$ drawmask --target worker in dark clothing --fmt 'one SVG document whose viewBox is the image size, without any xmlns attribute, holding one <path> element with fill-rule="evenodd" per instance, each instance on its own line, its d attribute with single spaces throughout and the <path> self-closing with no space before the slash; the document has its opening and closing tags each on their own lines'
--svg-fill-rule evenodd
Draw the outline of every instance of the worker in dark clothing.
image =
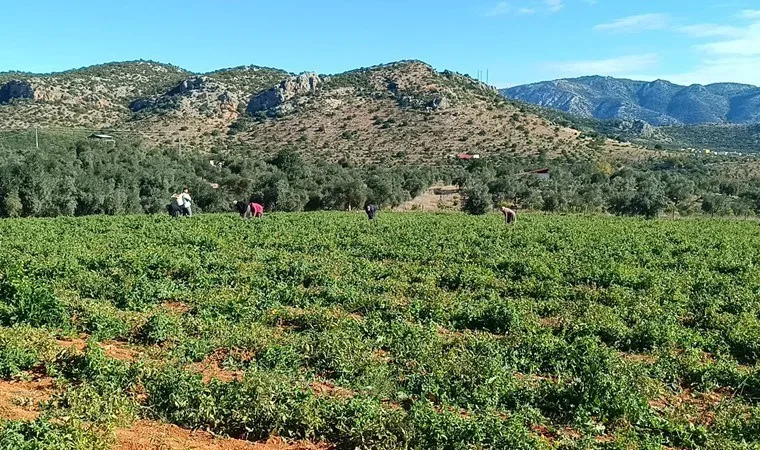
<svg viewBox="0 0 760 450">
<path fill-rule="evenodd" d="M 509 208 L 502 206 L 501 211 L 505 218 L 505 224 L 508 225 L 513 224 L 516 220 L 516 215 L 515 211 Z"/>
<path fill-rule="evenodd" d="M 172 217 L 176 218 L 181 217 L 185 215 L 185 211 L 183 201 L 180 194 L 173 194 L 171 198 L 171 203 L 167 206 L 167 210 Z"/>
<path fill-rule="evenodd" d="M 261 204 L 253 202 L 235 201 L 234 204 L 240 215 L 246 220 L 252 217 L 257 218 L 263 218 L 264 207 Z"/>
<path fill-rule="evenodd" d="M 365 211 L 369 219 L 370 220 L 374 220 L 376 216 L 379 209 L 380 208 L 376 205 L 374 204 L 370 204 L 365 207 Z"/>
</svg>

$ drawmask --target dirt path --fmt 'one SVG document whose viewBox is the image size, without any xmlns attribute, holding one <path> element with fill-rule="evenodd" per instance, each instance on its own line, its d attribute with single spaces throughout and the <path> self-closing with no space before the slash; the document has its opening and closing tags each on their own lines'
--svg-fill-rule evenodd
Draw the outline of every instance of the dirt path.
<svg viewBox="0 0 760 450">
<path fill-rule="evenodd" d="M 116 432 L 117 442 L 112 450 L 183 450 L 187 449 L 198 450 L 330 450 L 331 446 L 306 443 L 289 443 L 277 438 L 273 438 L 264 443 L 255 443 L 236 439 L 215 437 L 209 433 L 201 431 L 192 432 L 173 425 L 150 421 L 138 421 L 130 429 L 121 429 Z"/>
<path fill-rule="evenodd" d="M 456 210 L 461 199 L 458 186 L 452 185 L 434 185 L 417 197 L 395 208 L 395 210 L 402 211 L 435 211 Z"/>
</svg>

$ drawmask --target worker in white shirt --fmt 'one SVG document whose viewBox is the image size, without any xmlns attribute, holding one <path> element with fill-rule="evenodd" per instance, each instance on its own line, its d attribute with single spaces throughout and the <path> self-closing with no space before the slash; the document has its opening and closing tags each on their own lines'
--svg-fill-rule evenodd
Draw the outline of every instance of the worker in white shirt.
<svg viewBox="0 0 760 450">
<path fill-rule="evenodd" d="M 178 201 L 181 202 L 181 206 L 183 207 L 183 211 L 184 215 L 188 216 L 192 216 L 192 200 L 187 187 L 185 187 L 182 194 L 180 194 Z"/>
<path fill-rule="evenodd" d="M 504 206 L 503 205 L 500 209 L 505 219 L 505 225 L 509 225 L 515 222 L 516 220 L 516 215 L 515 211 L 511 209 Z"/>
</svg>

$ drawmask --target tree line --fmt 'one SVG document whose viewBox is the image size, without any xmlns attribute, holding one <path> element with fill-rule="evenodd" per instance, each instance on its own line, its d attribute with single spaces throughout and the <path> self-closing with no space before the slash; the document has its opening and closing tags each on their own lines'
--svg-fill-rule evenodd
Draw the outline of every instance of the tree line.
<svg viewBox="0 0 760 450">
<path fill-rule="evenodd" d="M 543 167 L 550 169 L 550 179 L 544 179 L 525 171 L 537 164 L 536 158 L 502 158 L 495 161 L 483 160 L 471 163 L 458 183 L 463 186 L 466 200 L 464 206 L 467 211 L 477 214 L 485 213 L 495 204 L 509 204 L 526 209 L 553 212 L 583 212 L 610 213 L 618 215 L 643 216 L 651 218 L 666 214 L 686 216 L 697 214 L 746 216 L 760 214 L 760 176 L 736 173 L 731 166 L 725 166 L 718 160 L 699 159 L 688 156 L 671 156 L 630 164 L 613 165 L 605 162 L 580 161 L 570 162 L 565 160 L 543 161 Z"/>
<path fill-rule="evenodd" d="M 4 217 L 43 217 L 103 214 L 113 215 L 163 212 L 170 201 L 170 196 L 185 187 L 190 189 L 197 209 L 206 212 L 231 211 L 234 200 L 259 201 L 269 210 L 290 211 L 361 208 L 368 202 L 386 206 L 398 205 L 418 195 L 433 183 L 434 175 L 432 171 L 409 167 L 358 167 L 346 160 L 335 163 L 324 161 L 306 161 L 296 150 L 286 149 L 269 158 L 263 158 L 254 150 L 204 154 L 167 149 L 148 148 L 135 141 L 104 143 L 83 139 L 70 144 L 40 151 L 33 149 L 19 151 L 0 146 L 0 214 Z"/>
<path fill-rule="evenodd" d="M 463 194 L 462 209 L 473 214 L 484 214 L 501 203 L 524 209 L 557 212 L 593 212 L 654 217 L 665 213 L 684 215 L 696 214 L 747 215 L 760 213 L 760 179 L 756 176 L 736 176 L 707 161 L 678 156 L 626 165 L 563 159 L 547 160 L 545 155 L 529 156 L 500 155 L 467 162 L 442 162 L 434 166 L 359 166 L 346 157 L 336 162 L 306 159 L 296 150 L 286 149 L 266 159 L 255 149 L 222 150 L 204 154 L 151 148 L 130 140 L 108 143 L 80 139 L 42 150 L 0 145 L 0 214 L 4 217 L 40 217 L 114 214 L 163 213 L 172 195 L 185 187 L 190 188 L 196 209 L 205 212 L 231 211 L 235 200 L 258 201 L 271 211 L 347 210 L 374 203 L 384 207 L 397 206 L 420 194 L 436 182 L 459 185 Z M 528 172 L 539 167 L 550 169 L 550 179 L 542 179 Z"/>
</svg>

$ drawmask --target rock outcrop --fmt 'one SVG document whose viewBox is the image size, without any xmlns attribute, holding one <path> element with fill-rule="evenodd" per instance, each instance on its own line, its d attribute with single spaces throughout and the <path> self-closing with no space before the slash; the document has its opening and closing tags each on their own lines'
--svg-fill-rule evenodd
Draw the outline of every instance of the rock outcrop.
<svg viewBox="0 0 760 450">
<path fill-rule="evenodd" d="M 236 120 L 239 116 L 238 107 L 239 101 L 237 96 L 226 91 L 218 95 L 216 99 L 218 103 L 219 113 L 222 119 L 227 120 Z"/>
<path fill-rule="evenodd" d="M 625 135 L 632 135 L 637 138 L 649 139 L 654 138 L 659 138 L 661 137 L 658 129 L 647 122 L 642 120 L 619 120 L 614 127 L 617 133 L 621 133 Z"/>
<path fill-rule="evenodd" d="M 141 98 L 135 100 L 131 102 L 129 106 L 130 110 L 134 112 L 138 112 L 151 107 L 155 104 L 155 100 L 146 98 Z"/>
<path fill-rule="evenodd" d="M 306 73 L 284 80 L 280 85 L 252 97 L 248 104 L 247 111 L 253 113 L 270 110 L 276 108 L 298 96 L 305 95 L 316 92 L 322 82 L 319 76 L 313 73 Z"/>
<path fill-rule="evenodd" d="M 66 97 L 63 91 L 59 87 L 55 86 L 50 86 L 39 85 L 33 86 L 34 94 L 34 101 L 41 102 L 56 102 L 65 99 Z"/>
<path fill-rule="evenodd" d="M 451 105 L 450 101 L 445 97 L 436 97 L 430 102 L 429 107 L 434 110 L 443 110 L 449 108 Z"/>
<path fill-rule="evenodd" d="M 654 136 L 656 132 L 656 128 L 646 122 L 642 121 L 634 121 L 634 130 L 638 133 L 645 138 L 650 138 Z"/>
<path fill-rule="evenodd" d="M 188 92 L 194 91 L 201 90 L 205 87 L 209 80 L 205 77 L 194 77 L 189 79 L 184 80 L 165 94 L 165 95 L 170 96 L 184 94 Z"/>
<path fill-rule="evenodd" d="M 0 87 L 0 104 L 6 104 L 17 99 L 35 99 L 35 89 L 29 81 L 15 80 L 11 80 Z"/>
<path fill-rule="evenodd" d="M 224 120 L 235 120 L 239 114 L 237 110 L 239 101 L 238 96 L 230 92 L 224 84 L 207 77 L 200 76 L 184 80 L 164 94 L 157 97 L 136 99 L 130 103 L 130 109 L 136 113 L 152 109 L 166 111 L 180 111 L 185 114 L 202 114 L 208 117 L 218 117 Z"/>
</svg>

